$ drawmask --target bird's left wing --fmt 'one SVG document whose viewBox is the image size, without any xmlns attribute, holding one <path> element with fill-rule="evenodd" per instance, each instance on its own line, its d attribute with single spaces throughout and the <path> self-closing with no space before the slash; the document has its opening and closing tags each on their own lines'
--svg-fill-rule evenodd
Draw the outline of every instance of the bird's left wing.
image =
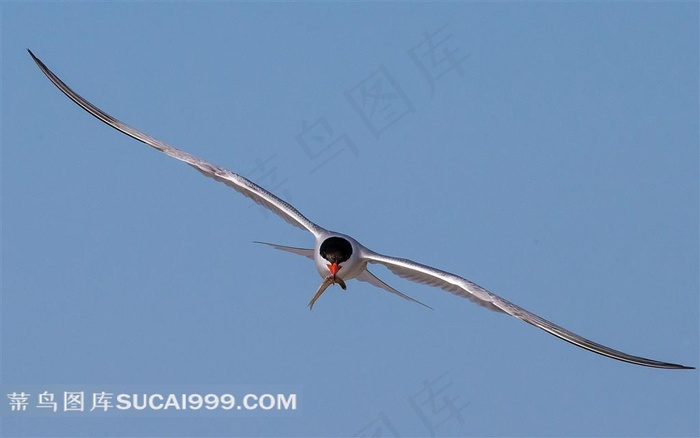
<svg viewBox="0 0 700 438">
<path fill-rule="evenodd" d="M 29 53 L 39 68 L 60 91 L 89 113 L 101 121 L 119 131 L 171 157 L 186 163 L 194 168 L 204 175 L 223 183 L 275 213 L 289 223 L 295 226 L 308 231 L 317 236 L 325 230 L 305 217 L 291 205 L 268 191 L 242 176 L 196 157 L 167 144 L 126 124 L 106 113 L 76 93 L 59 78 L 39 59 L 28 49 Z"/>
<path fill-rule="evenodd" d="M 561 339 L 592 352 L 618 360 L 648 367 L 675 369 L 695 369 L 691 367 L 658 361 L 628 354 L 605 346 L 587 339 L 534 314 L 490 292 L 474 283 L 456 275 L 425 265 L 404 259 L 381 255 L 363 247 L 363 257 L 370 263 L 380 263 L 397 275 L 412 281 L 441 288 L 458 296 L 466 298 L 492 310 L 508 314 L 545 331 Z"/>
</svg>

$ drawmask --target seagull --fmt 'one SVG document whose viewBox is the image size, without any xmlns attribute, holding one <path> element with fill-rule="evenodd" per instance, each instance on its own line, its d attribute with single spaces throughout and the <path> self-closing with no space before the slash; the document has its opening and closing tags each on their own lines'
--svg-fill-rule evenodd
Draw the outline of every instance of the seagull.
<svg viewBox="0 0 700 438">
<path fill-rule="evenodd" d="M 381 264 L 398 276 L 411 281 L 439 288 L 496 312 L 503 313 L 519 319 L 576 346 L 613 359 L 642 366 L 667 369 L 694 369 L 694 367 L 654 360 L 625 353 L 589 340 L 534 314 L 462 277 L 412 260 L 384 255 L 371 250 L 350 236 L 325 229 L 308 219 L 293 206 L 246 178 L 228 170 L 205 161 L 138 130 L 111 116 L 82 97 L 71 89 L 28 49 L 30 55 L 38 67 L 61 92 L 90 114 L 111 127 L 171 157 L 186 163 L 204 175 L 228 186 L 274 213 L 289 223 L 312 234 L 314 238 L 314 248 L 309 249 L 286 246 L 262 242 L 256 242 L 277 249 L 306 257 L 314 261 L 317 270 L 323 280 L 308 304 L 310 310 L 328 287 L 337 284 L 345 291 L 347 281 L 353 279 L 369 283 L 404 299 L 429 307 L 424 304 L 398 291 L 381 280 L 368 270 L 368 264 Z"/>
</svg>

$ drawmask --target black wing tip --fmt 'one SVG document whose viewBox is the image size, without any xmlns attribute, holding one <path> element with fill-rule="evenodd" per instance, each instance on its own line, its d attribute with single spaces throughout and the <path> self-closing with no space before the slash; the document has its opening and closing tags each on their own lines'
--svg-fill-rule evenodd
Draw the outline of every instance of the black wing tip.
<svg viewBox="0 0 700 438">
<path fill-rule="evenodd" d="M 672 363 L 662 362 L 650 360 L 644 361 L 626 361 L 635 365 L 639 365 L 652 368 L 664 369 L 693 370 L 695 369 L 695 367 Z M 621 360 L 623 359 L 616 358 L 615 359 Z"/>
<path fill-rule="evenodd" d="M 31 51 L 32 50 L 28 48 L 26 49 L 29 54 L 35 62 L 40 63 L 42 63 L 41 62 L 37 56 Z"/>
<path fill-rule="evenodd" d="M 432 311 L 436 310 L 432 307 L 426 304 L 416 300 L 414 301 L 421 305 Z"/>
<path fill-rule="evenodd" d="M 696 367 L 680 365 L 678 364 L 669 364 L 673 366 L 672 367 L 671 369 L 679 369 L 692 370 L 696 369 Z"/>
<path fill-rule="evenodd" d="M 26 50 L 32 58 L 33 60 L 42 71 L 46 70 L 47 68 L 43 62 L 28 48 Z"/>
<path fill-rule="evenodd" d="M 640 357 L 624 358 L 617 356 L 608 355 L 594 350 L 588 350 L 607 357 L 629 363 L 636 365 L 653 368 L 662 369 L 675 369 L 694 370 L 696 367 L 682 365 L 680 364 L 664 362 L 648 359 Z"/>
</svg>

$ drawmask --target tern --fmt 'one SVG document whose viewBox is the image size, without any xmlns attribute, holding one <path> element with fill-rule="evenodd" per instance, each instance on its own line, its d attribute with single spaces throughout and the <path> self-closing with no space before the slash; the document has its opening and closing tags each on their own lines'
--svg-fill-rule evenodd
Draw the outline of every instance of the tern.
<svg viewBox="0 0 700 438">
<path fill-rule="evenodd" d="M 142 132 L 122 122 L 103 111 L 72 90 L 28 49 L 36 65 L 60 91 L 90 114 L 111 127 L 171 157 L 186 163 L 204 175 L 223 183 L 270 210 L 289 223 L 311 233 L 314 238 L 314 249 L 309 249 L 259 242 L 277 249 L 306 257 L 313 260 L 319 273 L 323 280 L 308 305 L 310 310 L 329 286 L 337 284 L 343 289 L 347 288 L 346 281 L 355 279 L 366 282 L 413 302 L 424 304 L 396 290 L 371 273 L 367 268 L 368 264 L 381 264 L 398 276 L 411 281 L 442 289 L 460 297 L 466 298 L 490 310 L 510 315 L 579 347 L 610 358 L 642 366 L 669 369 L 695 369 L 688 366 L 654 360 L 625 353 L 589 340 L 532 313 L 460 276 L 411 260 L 384 255 L 371 250 L 350 236 L 328 230 L 309 220 L 293 206 L 243 176 L 203 160 Z"/>
</svg>

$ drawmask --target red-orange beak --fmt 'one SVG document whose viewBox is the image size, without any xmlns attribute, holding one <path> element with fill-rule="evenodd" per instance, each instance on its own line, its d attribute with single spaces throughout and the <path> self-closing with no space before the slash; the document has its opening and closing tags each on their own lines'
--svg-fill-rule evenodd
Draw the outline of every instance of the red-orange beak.
<svg viewBox="0 0 700 438">
<path fill-rule="evenodd" d="M 329 264 L 327 266 L 334 280 L 338 272 L 342 267 L 337 264 L 337 262 L 333 262 L 335 263 Z"/>
</svg>

